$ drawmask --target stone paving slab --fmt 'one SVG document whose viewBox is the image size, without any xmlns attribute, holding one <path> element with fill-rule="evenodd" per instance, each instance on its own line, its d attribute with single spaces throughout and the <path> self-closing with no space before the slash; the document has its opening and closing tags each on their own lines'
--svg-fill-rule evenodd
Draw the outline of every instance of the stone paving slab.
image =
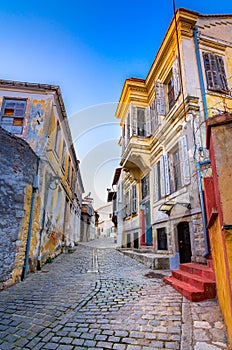
<svg viewBox="0 0 232 350">
<path fill-rule="evenodd" d="M 145 266 L 115 250 L 111 240 L 101 239 L 92 242 L 78 245 L 76 251 L 72 254 L 63 254 L 56 258 L 52 264 L 48 264 L 39 272 L 30 275 L 22 282 L 0 293 L 0 350 L 11 349 L 122 349 L 129 350 L 148 349 L 212 350 L 227 349 L 227 334 L 221 313 L 216 300 L 207 301 L 198 303 L 191 303 L 159 278 L 148 278 L 144 276 L 151 271 Z"/>
</svg>

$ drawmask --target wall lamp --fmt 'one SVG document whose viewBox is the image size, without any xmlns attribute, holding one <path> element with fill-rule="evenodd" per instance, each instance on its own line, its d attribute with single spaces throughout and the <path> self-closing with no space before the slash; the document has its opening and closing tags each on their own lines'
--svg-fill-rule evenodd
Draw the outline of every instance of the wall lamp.
<svg viewBox="0 0 232 350">
<path fill-rule="evenodd" d="M 187 209 L 191 209 L 191 205 L 190 203 L 180 202 L 168 202 L 164 203 L 160 206 L 158 210 L 161 211 L 165 212 L 168 215 L 170 215 L 171 211 L 176 204 L 182 205 L 183 206 L 187 208 Z"/>
</svg>

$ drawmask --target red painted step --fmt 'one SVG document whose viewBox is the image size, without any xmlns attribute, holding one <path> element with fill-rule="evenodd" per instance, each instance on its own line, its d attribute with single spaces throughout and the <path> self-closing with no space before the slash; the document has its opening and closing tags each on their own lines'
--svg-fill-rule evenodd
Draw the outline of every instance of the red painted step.
<svg viewBox="0 0 232 350">
<path fill-rule="evenodd" d="M 180 264 L 180 270 L 172 270 L 172 276 L 164 278 L 164 281 L 169 284 L 178 291 L 191 301 L 200 301 L 208 299 L 212 299 L 216 297 L 216 287 L 214 271 L 211 267 L 200 264 L 192 263 L 185 264 Z"/>
<path fill-rule="evenodd" d="M 209 267 L 205 265 L 193 263 L 188 263 L 184 264 L 180 264 L 179 266 L 180 270 L 201 276 L 209 279 L 215 281 L 215 275 L 212 267 Z"/>
</svg>

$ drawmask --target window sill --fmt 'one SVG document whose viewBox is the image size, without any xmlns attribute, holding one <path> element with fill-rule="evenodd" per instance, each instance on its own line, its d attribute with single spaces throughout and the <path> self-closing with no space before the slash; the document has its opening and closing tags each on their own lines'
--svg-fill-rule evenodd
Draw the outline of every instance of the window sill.
<svg viewBox="0 0 232 350">
<path fill-rule="evenodd" d="M 186 186 L 177 191 L 165 197 L 164 197 L 153 203 L 153 207 L 156 207 L 161 205 L 165 202 L 170 201 L 175 198 L 187 192 L 187 190 Z"/>
<path fill-rule="evenodd" d="M 230 99 L 232 99 L 232 95 L 229 93 L 221 92 L 207 89 L 206 92 L 206 93 L 214 96 L 218 96 L 218 97 L 222 98 L 222 94 L 223 96 L 224 97 Z"/>
</svg>

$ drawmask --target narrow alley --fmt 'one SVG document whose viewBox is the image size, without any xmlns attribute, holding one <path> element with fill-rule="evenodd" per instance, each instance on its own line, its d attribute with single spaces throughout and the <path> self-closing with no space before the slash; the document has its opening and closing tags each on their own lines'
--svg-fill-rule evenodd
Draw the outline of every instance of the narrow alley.
<svg viewBox="0 0 232 350">
<path fill-rule="evenodd" d="M 168 272 L 160 271 L 155 271 L 157 278 L 151 278 L 146 276 L 150 271 L 143 265 L 115 250 L 112 239 L 101 238 L 98 240 L 78 245 L 75 253 L 59 255 L 51 264 L 46 264 L 41 271 L 30 275 L 22 282 L 10 288 L 0 292 L 0 349 L 31 349 L 35 350 L 42 349 L 125 349 L 129 350 L 146 349 L 156 349 L 207 350 L 227 349 L 227 340 L 226 329 L 216 299 L 197 303 L 191 303 L 180 294 L 162 281 L 162 274 Z"/>
</svg>

